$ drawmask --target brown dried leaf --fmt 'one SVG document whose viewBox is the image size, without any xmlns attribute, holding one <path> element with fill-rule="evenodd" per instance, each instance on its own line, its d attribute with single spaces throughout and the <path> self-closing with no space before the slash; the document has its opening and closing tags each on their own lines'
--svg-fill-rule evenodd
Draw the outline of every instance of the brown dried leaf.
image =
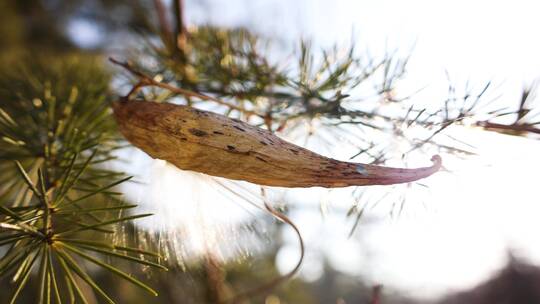
<svg viewBox="0 0 540 304">
<path fill-rule="evenodd" d="M 114 114 L 123 135 L 133 144 L 154 158 L 166 160 L 181 169 L 194 171 L 235 180 L 242 180 L 261 185 L 285 187 L 338 187 L 372 185 L 386 185 L 411 182 L 431 175 L 441 168 L 441 158 L 437 155 L 432 158 L 434 164 L 430 167 L 411 169 L 403 169 L 339 161 L 334 159 L 328 158 L 288 142 L 267 131 L 238 120 L 221 115 L 181 105 L 132 100 L 113 102 Z"/>
</svg>

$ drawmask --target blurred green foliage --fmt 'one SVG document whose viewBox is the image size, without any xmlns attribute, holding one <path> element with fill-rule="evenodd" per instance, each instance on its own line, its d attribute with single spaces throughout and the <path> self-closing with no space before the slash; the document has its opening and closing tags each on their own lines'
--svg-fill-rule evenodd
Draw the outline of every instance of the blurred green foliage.
<svg viewBox="0 0 540 304">
<path fill-rule="evenodd" d="M 121 173 L 104 168 L 102 164 L 116 158 L 113 153 L 119 146 L 108 102 L 108 89 L 110 77 L 96 58 L 84 55 L 49 54 L 45 52 L 36 56 L 22 55 L 16 63 L 0 72 L 0 166 L 2 173 L 0 180 L 0 249 L 2 253 L 0 260 L 0 275 L 12 279 L 10 303 L 15 303 L 31 277 L 39 281 L 35 296 L 42 303 L 78 302 L 87 303 L 88 295 L 79 287 L 83 281 L 109 303 L 115 303 L 90 276 L 86 269 L 89 263 L 100 267 L 153 294 L 157 293 L 145 284 L 123 271 L 103 256 L 148 266 L 167 269 L 153 261 L 158 255 L 141 249 L 120 244 L 116 226 L 148 215 L 125 215 L 123 211 L 134 207 L 123 202 L 113 190 L 115 186 L 130 179 Z"/>
</svg>

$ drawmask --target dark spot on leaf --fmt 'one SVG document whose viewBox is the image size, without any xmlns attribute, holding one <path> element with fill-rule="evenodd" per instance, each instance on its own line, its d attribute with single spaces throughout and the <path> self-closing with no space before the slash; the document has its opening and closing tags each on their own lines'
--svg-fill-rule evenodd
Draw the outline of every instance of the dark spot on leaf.
<svg viewBox="0 0 540 304">
<path fill-rule="evenodd" d="M 236 149 L 234 146 L 228 145 L 227 144 L 227 149 L 231 151 Z"/>
<path fill-rule="evenodd" d="M 246 131 L 242 128 L 237 126 L 232 126 L 235 128 L 240 131 L 244 132 Z"/>
<path fill-rule="evenodd" d="M 214 134 L 223 135 L 225 134 L 219 131 L 213 131 Z"/>
<path fill-rule="evenodd" d="M 178 126 L 168 125 L 166 128 L 168 132 L 174 135 L 181 136 L 183 136 L 183 134 L 181 130 L 182 129 L 181 126 Z"/>
<path fill-rule="evenodd" d="M 195 136 L 202 137 L 208 135 L 208 133 L 202 130 L 197 129 L 193 128 L 189 129 L 188 131 Z"/>
<path fill-rule="evenodd" d="M 266 142 L 262 141 L 259 142 L 264 145 L 268 145 Z"/>
</svg>

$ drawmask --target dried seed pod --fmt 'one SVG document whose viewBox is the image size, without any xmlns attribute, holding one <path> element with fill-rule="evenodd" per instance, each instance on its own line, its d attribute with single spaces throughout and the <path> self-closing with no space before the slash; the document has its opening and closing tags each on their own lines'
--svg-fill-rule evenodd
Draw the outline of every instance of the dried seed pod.
<svg viewBox="0 0 540 304">
<path fill-rule="evenodd" d="M 437 155 L 432 158 L 434 164 L 430 167 L 411 169 L 403 169 L 339 161 L 325 157 L 286 141 L 269 132 L 236 119 L 182 105 L 131 100 L 113 102 L 114 114 L 123 135 L 133 144 L 154 158 L 166 160 L 181 169 L 194 171 L 235 180 L 242 180 L 261 185 L 285 187 L 338 187 L 372 185 L 384 185 L 410 182 L 429 176 L 438 171 L 441 165 L 441 158 Z"/>
</svg>

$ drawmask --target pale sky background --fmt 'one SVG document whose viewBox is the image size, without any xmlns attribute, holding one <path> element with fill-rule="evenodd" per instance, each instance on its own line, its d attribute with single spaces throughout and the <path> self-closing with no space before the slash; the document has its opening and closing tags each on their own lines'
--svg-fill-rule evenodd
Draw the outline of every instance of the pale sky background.
<svg viewBox="0 0 540 304">
<path fill-rule="evenodd" d="M 446 165 L 454 172 L 442 172 L 422 182 L 430 187 L 423 190 L 424 205 L 409 203 L 400 217 L 390 217 L 390 206 L 382 204 L 369 211 L 371 220 L 361 225 L 353 238 L 347 238 L 352 223 L 342 214 L 349 206 L 342 193 L 312 189 L 300 194 L 313 208 L 293 210 L 291 217 L 301 230 L 307 244 L 306 262 L 300 275 L 306 279 L 316 279 L 321 273 L 323 255 L 338 270 L 363 277 L 374 284 L 379 283 L 417 297 L 432 298 L 448 292 L 471 287 L 485 279 L 503 266 L 507 259 L 508 250 L 527 261 L 540 264 L 540 201 L 537 188 L 540 169 L 540 141 L 457 127 L 447 131 L 474 144 L 479 155 L 465 160 L 445 158 Z M 387 48 L 400 50 L 404 54 L 414 48 L 406 80 L 399 88 L 406 93 L 428 86 L 417 98 L 424 103 L 445 98 L 447 85 L 446 70 L 455 84 L 462 85 L 467 81 L 480 87 L 490 80 L 496 84 L 501 104 L 516 106 L 522 89 L 540 77 L 539 6 L 536 1 L 436 1 L 274 0 L 205 0 L 210 10 L 204 10 L 193 1 L 186 2 L 187 16 L 191 24 L 207 21 L 219 25 L 242 25 L 286 43 L 292 43 L 300 37 L 311 38 L 317 45 L 326 46 L 350 41 L 352 35 L 359 45 L 368 48 L 375 56 Z M 150 184 L 147 188 L 128 188 L 128 196 L 161 215 L 151 226 L 171 227 L 187 221 L 194 247 L 199 251 L 220 241 L 231 228 L 223 224 L 257 210 L 251 206 L 216 199 L 225 195 L 209 187 L 212 181 L 197 174 L 181 172 L 159 161 L 151 161 L 139 151 L 129 156 L 139 167 L 134 169 Z M 298 251 L 297 241 L 290 231 L 284 230 L 285 245 L 278 254 L 278 267 L 284 272 L 292 268 Z M 318 207 L 322 200 L 329 211 L 323 217 Z M 299 195 L 277 193 L 294 201 Z"/>
</svg>

